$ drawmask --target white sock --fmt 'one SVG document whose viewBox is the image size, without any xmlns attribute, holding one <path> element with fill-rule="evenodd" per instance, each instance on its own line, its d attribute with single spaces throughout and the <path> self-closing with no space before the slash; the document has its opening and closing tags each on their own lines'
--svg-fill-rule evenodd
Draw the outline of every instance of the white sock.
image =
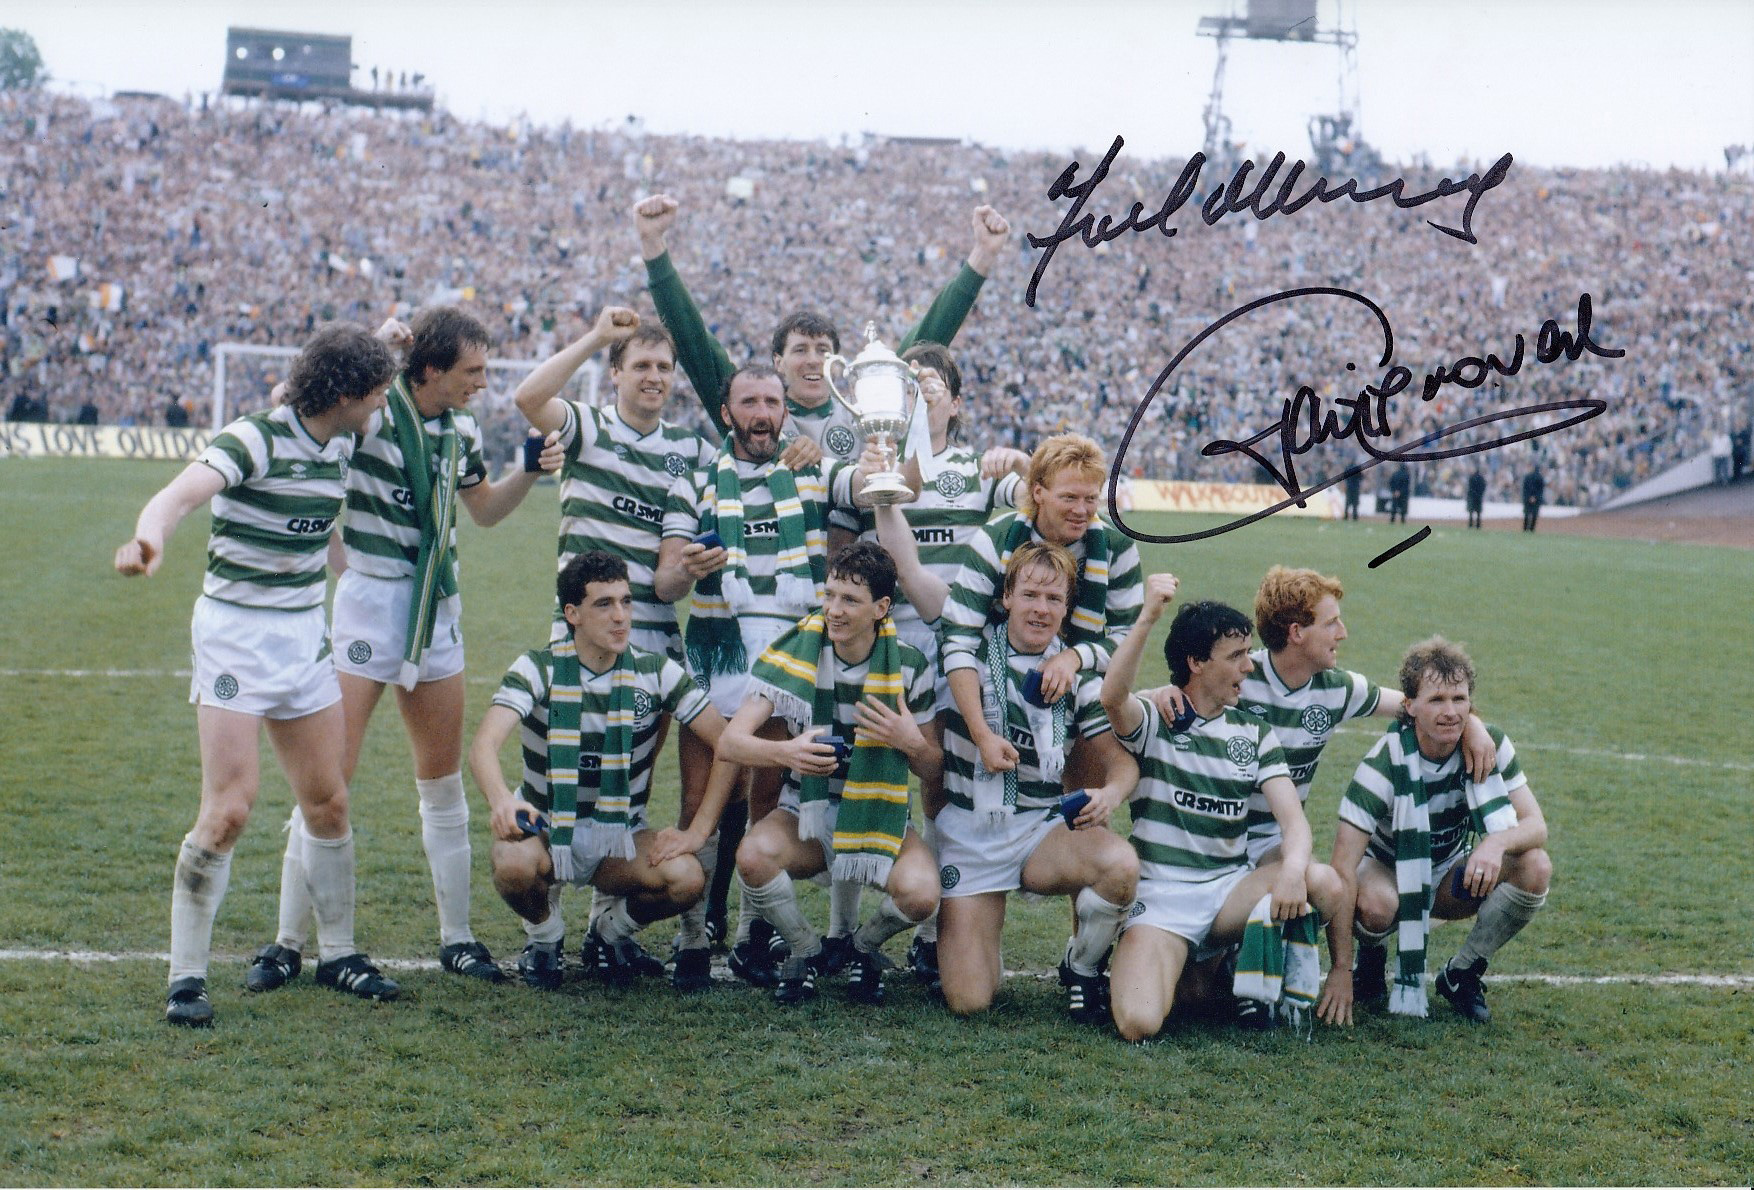
<svg viewBox="0 0 1754 1190">
<path fill-rule="evenodd" d="M 938 936 L 938 909 L 934 908 L 933 912 L 915 928 L 914 938 L 923 943 L 936 944 Z M 939 845 L 939 838 L 935 820 L 928 818 L 923 821 L 921 832 L 923 840 L 936 857 Z"/>
<path fill-rule="evenodd" d="M 796 892 L 789 874 L 782 871 L 774 880 L 758 888 L 746 886 L 743 903 L 770 923 L 790 947 L 794 956 L 805 956 L 816 953 L 820 948 L 820 936 L 804 916 L 797 902 Z"/>
<path fill-rule="evenodd" d="M 608 899 L 607 907 L 598 918 L 594 927 L 602 941 L 612 944 L 635 936 L 642 927 L 631 916 L 626 898 L 617 897 Z"/>
<path fill-rule="evenodd" d="M 831 883 L 830 900 L 831 908 L 828 933 L 831 937 L 852 934 L 859 926 L 861 897 L 864 889 L 864 883 L 853 881 L 835 881 Z"/>
<path fill-rule="evenodd" d="M 751 902 L 751 889 L 739 871 L 733 881 L 738 892 L 739 900 L 738 922 L 733 944 L 741 944 L 749 940 L 750 928 L 759 915 Z"/>
<path fill-rule="evenodd" d="M 901 912 L 891 897 L 886 895 L 875 913 L 852 935 L 855 948 L 868 953 L 876 953 L 888 939 L 915 923 Z"/>
<path fill-rule="evenodd" d="M 1457 968 L 1465 968 L 1482 959 L 1488 960 L 1526 925 L 1545 904 L 1546 894 L 1530 893 L 1508 882 L 1502 882 L 1484 900 L 1464 944 L 1450 964 Z"/>
<path fill-rule="evenodd" d="M 358 952 L 354 937 L 355 886 L 355 856 L 352 832 L 339 839 L 308 838 L 306 853 L 306 871 L 316 924 L 320 961 L 326 962 Z"/>
<path fill-rule="evenodd" d="M 1103 955 L 1114 943 L 1127 912 L 1127 907 L 1111 903 L 1088 887 L 1079 892 L 1075 899 L 1077 926 L 1068 946 L 1067 959 L 1073 973 L 1085 976 L 1096 975 Z"/>
<path fill-rule="evenodd" d="M 565 939 L 565 926 L 560 904 L 561 885 L 557 883 L 549 889 L 549 914 L 541 923 L 532 923 L 520 917 L 527 938 L 532 942 L 545 943 L 559 943 Z"/>
<path fill-rule="evenodd" d="M 302 953 L 306 944 L 312 911 L 305 869 L 305 848 L 308 837 L 300 807 L 295 804 L 285 830 L 287 837 L 280 882 L 277 945 Z"/>
<path fill-rule="evenodd" d="M 190 976 L 206 978 L 210 954 L 213 923 L 229 882 L 231 854 L 211 851 L 195 845 L 192 832 L 182 840 L 174 875 L 171 921 L 171 954 L 169 978 L 171 982 Z"/>
<path fill-rule="evenodd" d="M 677 950 L 704 949 L 709 945 L 705 927 L 707 908 L 707 895 L 705 891 L 695 903 L 679 915 L 678 929 L 674 945 Z M 717 866 L 719 834 L 715 831 L 696 854 L 704 873 L 704 889 L 710 889 Z"/>
<path fill-rule="evenodd" d="M 416 780 L 422 826 L 422 839 L 432 877 L 442 945 L 474 941 L 469 922 L 472 854 L 468 830 L 469 816 L 461 771 L 440 778 Z"/>
</svg>

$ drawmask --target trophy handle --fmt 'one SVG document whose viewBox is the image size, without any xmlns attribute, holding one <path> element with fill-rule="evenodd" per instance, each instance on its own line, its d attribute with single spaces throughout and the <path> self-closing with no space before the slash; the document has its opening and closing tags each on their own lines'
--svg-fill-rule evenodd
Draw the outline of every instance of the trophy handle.
<svg viewBox="0 0 1754 1190">
<path fill-rule="evenodd" d="M 834 371 L 835 365 L 840 365 L 845 380 L 845 373 L 849 370 L 848 361 L 836 353 L 828 357 L 824 364 L 824 377 L 832 397 L 836 400 L 851 414 L 856 418 L 860 413 L 842 392 L 835 382 Z"/>
</svg>

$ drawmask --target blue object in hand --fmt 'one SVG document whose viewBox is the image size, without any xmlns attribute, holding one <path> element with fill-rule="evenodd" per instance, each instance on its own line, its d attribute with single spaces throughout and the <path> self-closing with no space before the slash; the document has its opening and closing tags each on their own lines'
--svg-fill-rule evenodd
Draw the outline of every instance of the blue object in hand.
<svg viewBox="0 0 1754 1190">
<path fill-rule="evenodd" d="M 715 530 L 708 530 L 693 538 L 693 543 L 703 546 L 708 550 L 724 548 L 724 544 L 722 539 Z"/>
<path fill-rule="evenodd" d="M 1030 671 L 1025 677 L 1022 686 L 1022 696 L 1026 702 L 1039 708 L 1045 708 L 1048 704 L 1044 699 L 1041 692 L 1042 678 L 1042 672 L 1038 669 Z"/>
<path fill-rule="evenodd" d="M 549 824 L 547 818 L 539 813 L 533 817 L 528 811 L 520 809 L 515 813 L 515 823 L 526 837 L 537 835 L 548 829 Z"/>
<path fill-rule="evenodd" d="M 1476 902 L 1482 901 L 1484 897 L 1476 897 L 1465 889 L 1464 878 L 1466 863 L 1466 857 L 1456 863 L 1452 870 L 1451 889 L 1452 896 L 1461 901 Z"/>
<path fill-rule="evenodd" d="M 545 438 L 536 436 L 527 436 L 523 441 L 522 468 L 524 472 L 532 473 L 541 471 L 540 457 L 545 447 Z"/>
<path fill-rule="evenodd" d="M 1181 712 L 1176 715 L 1169 726 L 1173 732 L 1183 732 L 1188 730 L 1193 724 L 1197 717 L 1190 699 L 1188 701 L 1184 693 L 1184 706 Z"/>
<path fill-rule="evenodd" d="M 1085 789 L 1078 789 L 1064 795 L 1060 801 L 1059 810 L 1068 827 L 1075 828 L 1075 821 L 1088 805 L 1092 797 Z"/>
</svg>

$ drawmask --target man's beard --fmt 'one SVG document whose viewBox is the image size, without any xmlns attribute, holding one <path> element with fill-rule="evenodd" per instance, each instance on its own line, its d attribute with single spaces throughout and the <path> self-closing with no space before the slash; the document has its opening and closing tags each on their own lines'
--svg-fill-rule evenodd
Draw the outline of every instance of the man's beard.
<svg viewBox="0 0 1754 1190">
<path fill-rule="evenodd" d="M 727 412 L 727 416 L 736 444 L 751 461 L 765 462 L 777 454 L 779 438 L 778 426 L 772 423 L 760 423 L 752 421 L 749 427 L 739 423 L 735 417 Z M 750 428 L 758 424 L 767 424 L 771 430 L 764 438 L 751 442 Z"/>
</svg>

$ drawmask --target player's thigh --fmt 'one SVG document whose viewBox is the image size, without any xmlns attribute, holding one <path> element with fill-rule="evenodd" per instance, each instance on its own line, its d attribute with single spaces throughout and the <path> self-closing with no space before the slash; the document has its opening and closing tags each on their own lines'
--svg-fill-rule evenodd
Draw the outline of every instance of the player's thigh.
<svg viewBox="0 0 1754 1190">
<path fill-rule="evenodd" d="M 1001 941 L 1008 895 L 1000 891 L 960 897 L 947 897 L 941 902 L 938 923 L 938 949 L 940 981 L 952 1012 L 976 1011 L 989 1005 L 1002 979 Z"/>
<path fill-rule="evenodd" d="M 334 816 L 337 833 L 345 829 L 347 809 L 346 781 L 343 774 L 343 752 L 345 740 L 344 716 L 340 704 L 336 703 L 320 711 L 294 719 L 266 720 L 267 734 L 294 794 L 306 816 L 307 826 L 321 838 L 326 834 L 320 821 Z"/>
<path fill-rule="evenodd" d="M 1110 988 L 1117 1024 L 1133 1024 L 1148 1034 L 1160 1026 L 1174 1002 L 1175 990 L 1188 955 L 1189 945 L 1185 938 L 1151 926 L 1134 925 L 1126 929 L 1117 942 L 1110 966 Z"/>
<path fill-rule="evenodd" d="M 344 776 L 350 783 L 356 771 L 367 729 L 385 688 L 383 683 L 361 675 L 338 670 L 336 676 L 341 694 L 344 718 L 345 746 L 343 761 Z"/>
<path fill-rule="evenodd" d="M 701 881 L 701 870 L 698 860 L 692 855 L 681 856 L 654 867 L 648 858 L 653 838 L 652 831 L 641 829 L 634 833 L 635 855 L 632 859 L 612 858 L 604 859 L 598 866 L 591 881 L 593 887 L 609 895 L 624 896 L 641 893 L 666 894 L 679 885 L 692 884 L 698 887 Z"/>
<path fill-rule="evenodd" d="M 1214 919 L 1211 930 L 1206 940 L 1208 944 L 1222 944 L 1239 940 L 1254 907 L 1264 895 L 1269 894 L 1282 869 L 1282 863 L 1273 863 L 1251 870 L 1228 891 Z"/>
<path fill-rule="evenodd" d="M 1049 895 L 1075 895 L 1082 889 L 1102 882 L 1103 878 L 1119 869 L 1129 869 L 1136 881 L 1137 863 L 1131 845 L 1106 827 L 1073 831 L 1059 823 L 1045 835 L 1024 863 L 1021 875 L 1021 887 L 1030 892 Z"/>
<path fill-rule="evenodd" d="M 396 697 L 413 753 L 416 777 L 420 779 L 432 779 L 446 776 L 459 771 L 461 764 L 465 693 L 464 674 L 458 673 L 434 681 L 420 682 L 411 690 L 396 687 Z"/>
</svg>

